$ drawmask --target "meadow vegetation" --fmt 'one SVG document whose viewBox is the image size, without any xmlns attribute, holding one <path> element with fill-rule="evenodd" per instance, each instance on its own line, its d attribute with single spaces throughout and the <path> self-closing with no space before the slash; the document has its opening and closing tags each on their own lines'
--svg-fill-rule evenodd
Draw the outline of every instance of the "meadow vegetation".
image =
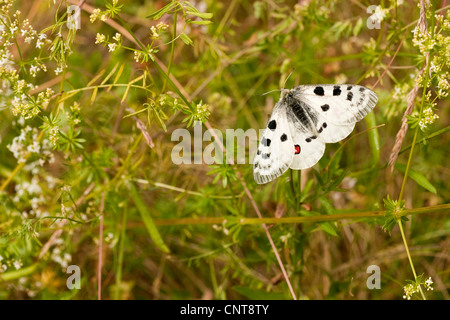
<svg viewBox="0 0 450 320">
<path fill-rule="evenodd" d="M 188 1 L 46 0 L 38 1 L 0 0 L 0 299 L 448 299 L 450 226 L 449 111 L 450 5 L 445 1 L 380 0 L 228 1 L 194 0 Z M 323 158 L 311 169 L 288 172 L 273 182 L 260 186 L 254 182 L 251 164 L 236 164 L 234 159 L 225 159 L 222 164 L 174 164 L 170 155 L 177 142 L 171 139 L 172 131 L 183 128 L 193 132 L 196 123 L 206 129 L 217 128 L 226 139 L 226 129 L 263 129 L 283 87 L 321 83 L 361 84 L 377 92 L 379 100 L 374 109 L 343 142 L 327 145 Z M 368 288 L 368 266 L 379 266 L 381 289 Z M 67 287 L 72 265 L 80 268 L 79 290 Z M 216 148 L 227 147 L 216 141 Z"/>
</svg>

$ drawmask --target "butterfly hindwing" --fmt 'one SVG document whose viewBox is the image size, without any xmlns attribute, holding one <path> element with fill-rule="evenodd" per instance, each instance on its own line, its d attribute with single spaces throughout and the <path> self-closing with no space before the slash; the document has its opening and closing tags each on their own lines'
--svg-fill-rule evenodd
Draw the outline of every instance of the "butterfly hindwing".
<svg viewBox="0 0 450 320">
<path fill-rule="evenodd" d="M 323 85 L 302 85 L 295 88 L 294 93 L 295 97 L 313 107 L 319 114 L 325 118 L 327 122 L 339 125 L 345 125 L 352 124 L 364 118 L 374 107 L 378 100 L 377 95 L 371 90 L 363 86 L 346 84 L 335 85 L 329 84 Z"/>
<path fill-rule="evenodd" d="M 293 131 L 292 133 L 294 145 L 294 158 L 290 166 L 291 169 L 299 170 L 309 168 L 315 165 L 322 157 L 324 153 L 325 149 L 325 144 L 323 140 L 318 136 L 315 137 L 297 130 L 295 133 Z M 294 126 L 293 130 L 296 130 Z"/>
<path fill-rule="evenodd" d="M 319 136 L 323 142 L 328 143 L 334 143 L 342 140 L 348 136 L 352 132 L 354 128 L 356 123 L 338 125 L 333 122 L 329 121 L 327 117 L 319 114 L 316 128 Z"/>
<path fill-rule="evenodd" d="M 294 156 L 294 152 L 292 138 L 286 114 L 286 109 L 277 104 L 275 107 L 271 117 L 268 122 L 266 129 L 264 130 L 253 163 L 254 180 L 259 184 L 266 183 L 280 176 L 289 168 Z"/>
</svg>

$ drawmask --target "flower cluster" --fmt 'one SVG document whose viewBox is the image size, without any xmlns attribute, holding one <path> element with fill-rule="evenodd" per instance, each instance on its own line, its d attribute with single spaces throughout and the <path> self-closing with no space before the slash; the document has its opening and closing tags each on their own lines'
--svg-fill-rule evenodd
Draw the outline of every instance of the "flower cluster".
<svg viewBox="0 0 450 320">
<path fill-rule="evenodd" d="M 54 156 L 50 149 L 50 145 L 48 139 L 43 139 L 42 142 L 39 142 L 38 135 L 38 129 L 27 126 L 21 129 L 20 135 L 14 138 L 11 143 L 6 146 L 12 152 L 14 157 L 18 160 L 18 163 L 25 163 L 32 153 L 39 157 L 38 164 L 42 167 L 46 162 L 51 163 L 54 161 Z"/>
<path fill-rule="evenodd" d="M 422 131 L 426 129 L 428 125 L 433 124 L 439 117 L 438 115 L 434 113 L 433 109 L 430 107 L 426 109 L 423 112 L 422 118 L 419 120 L 418 124 L 420 128 Z"/>
<path fill-rule="evenodd" d="M 404 292 L 403 299 L 405 299 L 410 300 L 414 293 L 420 292 L 419 291 L 419 286 L 415 284 L 411 283 L 403 287 Z"/>
<path fill-rule="evenodd" d="M 95 8 L 90 16 L 90 22 L 93 23 L 99 19 L 102 21 L 106 21 L 108 18 L 107 13 L 102 11 L 101 9 L 97 8 L 96 9 Z"/>
<path fill-rule="evenodd" d="M 122 37 L 120 33 L 116 33 L 111 39 L 115 41 L 114 42 L 110 42 L 108 37 L 106 35 L 99 33 L 97 33 L 96 37 L 95 44 L 103 44 L 103 45 L 108 47 L 109 52 L 113 52 L 117 49 L 121 47 L 122 43 Z"/>
<path fill-rule="evenodd" d="M 156 40 L 160 38 L 160 32 L 163 31 L 167 30 L 168 26 L 167 24 L 160 22 L 155 26 L 152 26 L 150 29 L 151 33 L 150 37 L 152 40 Z"/>
<path fill-rule="evenodd" d="M 39 93 L 37 97 L 32 97 L 25 93 L 26 83 L 23 79 L 16 82 L 16 86 L 15 91 L 20 94 L 15 96 L 12 101 L 12 105 L 13 107 L 12 111 L 15 116 L 19 116 L 19 115 L 25 119 L 29 119 L 34 117 L 39 114 L 41 110 L 46 108 L 48 106 L 50 99 L 54 94 L 53 90 L 49 88 L 45 91 Z"/>
<path fill-rule="evenodd" d="M 1 255 L 0 256 L 0 274 L 6 271 L 10 268 L 12 267 L 16 270 L 18 270 L 21 268 L 23 264 L 21 259 L 16 259 L 18 260 L 11 258 L 12 259 L 7 259 Z"/>
<path fill-rule="evenodd" d="M 112 0 L 111 4 L 107 4 L 107 10 L 103 11 L 102 10 L 98 8 L 94 9 L 91 15 L 90 16 L 90 22 L 93 23 L 98 20 L 105 21 L 109 18 L 113 18 L 120 10 L 122 6 L 118 4 L 118 0 Z"/>
<path fill-rule="evenodd" d="M 404 292 L 403 299 L 405 299 L 410 300 L 414 294 L 419 292 L 420 290 L 420 286 L 423 285 L 427 291 L 431 291 L 435 289 L 432 287 L 433 283 L 433 282 L 430 276 L 426 281 L 422 281 L 422 276 L 419 276 L 416 282 L 412 282 L 412 280 L 410 283 L 403 287 Z"/>
<path fill-rule="evenodd" d="M 65 244 L 63 239 L 59 238 L 54 241 L 55 246 L 51 252 L 51 260 L 55 262 L 61 266 L 63 268 L 67 268 L 69 264 L 72 260 L 72 257 L 70 253 L 64 252 L 64 248 Z"/>
<path fill-rule="evenodd" d="M 36 128 L 32 128 L 28 126 L 20 130 L 21 131 L 20 135 L 16 137 L 12 140 L 11 144 L 7 145 L 7 148 L 12 152 L 14 157 L 18 160 L 18 163 L 25 163 L 28 157 L 29 157 L 29 153 L 40 153 L 40 147 L 37 141 L 38 137 L 38 132 Z"/>
<path fill-rule="evenodd" d="M 204 122 L 207 121 L 210 114 L 209 105 L 205 104 L 204 104 L 200 101 L 201 102 L 197 104 L 196 109 L 195 120 Z"/>
</svg>

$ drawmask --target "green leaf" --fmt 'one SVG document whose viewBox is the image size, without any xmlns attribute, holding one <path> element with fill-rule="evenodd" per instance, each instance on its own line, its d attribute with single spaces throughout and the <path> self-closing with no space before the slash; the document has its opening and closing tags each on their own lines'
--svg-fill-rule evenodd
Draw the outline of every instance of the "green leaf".
<svg viewBox="0 0 450 320">
<path fill-rule="evenodd" d="M 319 197 L 319 202 L 320 200 L 321 205 L 324 209 L 326 214 L 331 215 L 335 214 L 335 210 L 331 203 L 324 197 L 320 196 L 322 197 Z"/>
<path fill-rule="evenodd" d="M 233 289 L 235 291 L 249 299 L 254 300 L 282 300 L 289 299 L 289 297 L 282 293 L 272 292 L 266 292 L 262 290 L 255 290 L 247 287 L 241 286 L 234 286 Z"/>
<path fill-rule="evenodd" d="M 212 13 L 205 13 L 189 11 L 186 11 L 187 14 L 189 14 L 199 17 L 203 19 L 210 19 L 214 16 L 213 15 Z"/>
<path fill-rule="evenodd" d="M 148 16 L 146 17 L 154 20 L 156 20 L 160 19 L 163 15 L 169 11 L 175 6 L 177 5 L 177 2 L 171 2 L 159 10 L 156 11 Z"/>
<path fill-rule="evenodd" d="M 166 253 L 170 253 L 169 249 L 166 245 L 158 230 L 148 209 L 146 205 L 140 196 L 133 183 L 131 182 L 129 186 L 130 192 L 131 197 L 135 203 L 150 236 L 154 242 L 162 251 Z"/>
<path fill-rule="evenodd" d="M 438 193 L 436 189 L 423 175 L 416 171 L 410 168 L 408 171 L 408 177 L 415 181 L 418 184 L 427 190 L 435 194 Z M 395 167 L 396 169 L 404 173 L 406 172 L 406 166 L 402 164 L 396 162 Z"/>
<path fill-rule="evenodd" d="M 386 212 L 384 218 L 383 230 L 388 231 L 390 235 L 394 227 L 397 224 L 399 218 L 401 221 L 408 221 L 408 218 L 406 216 L 402 216 L 398 218 L 399 212 L 400 214 L 402 210 L 404 210 L 405 205 L 405 201 L 403 200 L 400 201 L 391 199 L 389 195 L 387 195 L 387 198 L 383 199 L 384 205 Z"/>
<path fill-rule="evenodd" d="M 364 25 L 363 21 L 364 20 L 360 17 L 357 21 L 353 29 L 353 35 L 356 36 L 360 33 Z"/>
<path fill-rule="evenodd" d="M 335 236 L 337 237 L 338 235 L 336 226 L 331 222 L 322 222 L 324 223 L 320 223 L 320 228 L 327 233 L 333 236 Z"/>
<path fill-rule="evenodd" d="M 14 270 L 6 272 L 0 274 L 0 281 L 6 281 L 4 282 L 16 280 L 21 278 L 29 276 L 35 272 L 38 268 L 39 264 L 37 263 L 27 267 L 24 267 L 18 270 Z"/>
<path fill-rule="evenodd" d="M 369 146 L 371 153 L 371 165 L 374 166 L 378 164 L 379 163 L 380 155 L 380 141 L 378 131 L 378 129 L 372 129 L 367 132 L 368 137 L 369 141 Z M 377 125 L 375 116 L 374 112 L 370 112 L 366 117 L 365 120 L 368 128 L 372 128 L 376 126 Z"/>
<path fill-rule="evenodd" d="M 254 12 L 255 18 L 260 19 L 260 18 L 264 18 L 265 10 L 265 3 L 261 1 L 257 1 L 253 3 Z"/>
<path fill-rule="evenodd" d="M 199 21 L 187 19 L 186 22 L 186 23 L 190 24 L 203 25 L 207 25 L 212 23 L 211 21 L 207 20 Z"/>
<path fill-rule="evenodd" d="M 190 37 L 186 35 L 187 34 L 182 33 L 179 35 L 182 41 L 187 45 L 193 45 L 193 43 L 192 39 L 188 38 Z"/>
</svg>

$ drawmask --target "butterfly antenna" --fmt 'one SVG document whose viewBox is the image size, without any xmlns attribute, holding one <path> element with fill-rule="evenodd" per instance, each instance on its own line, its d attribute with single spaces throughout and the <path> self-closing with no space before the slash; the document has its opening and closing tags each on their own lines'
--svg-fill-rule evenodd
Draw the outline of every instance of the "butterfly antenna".
<svg viewBox="0 0 450 320">
<path fill-rule="evenodd" d="M 277 91 L 282 91 L 279 89 L 274 89 L 276 90 L 272 90 L 268 92 L 261 94 L 260 96 L 266 95 L 272 92 Z"/>
<path fill-rule="evenodd" d="M 290 76 L 291 76 L 295 69 L 293 68 L 291 72 L 289 74 L 284 83 L 283 88 L 285 88 L 287 82 Z"/>
</svg>

